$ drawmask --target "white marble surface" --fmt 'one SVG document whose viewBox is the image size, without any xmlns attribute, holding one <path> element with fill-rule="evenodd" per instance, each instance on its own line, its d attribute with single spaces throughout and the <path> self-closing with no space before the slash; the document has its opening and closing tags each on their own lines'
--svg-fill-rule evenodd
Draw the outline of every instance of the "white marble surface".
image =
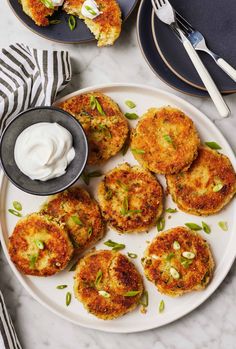
<svg viewBox="0 0 236 349">
<path fill-rule="evenodd" d="M 201 348 L 228 349 L 236 348 L 236 304 L 235 300 L 236 290 L 236 262 L 224 282 L 209 300 L 189 315 L 167 326 L 138 334 L 109 334 L 82 328 L 71 324 L 59 318 L 44 308 L 30 297 L 19 283 L 11 271 L 1 250 L 0 255 L 0 288 L 4 294 L 6 302 L 19 336 L 23 349 L 73 349 L 77 348 L 106 349 L 150 348 L 155 349 L 197 349 Z M 189 101 L 208 115 L 217 125 L 225 135 L 236 153 L 236 95 L 225 97 L 232 113 L 229 119 L 218 120 L 217 112 L 209 99 L 203 99 L 186 96 L 171 89 L 156 77 L 148 67 L 142 56 L 137 43 L 135 24 L 136 20 L 136 10 L 125 24 L 121 37 L 115 46 L 111 48 L 99 49 L 93 43 L 80 46 L 72 45 L 68 46 L 50 42 L 33 34 L 18 21 L 11 12 L 6 0 L 1 0 L 0 5 L 1 20 L 0 25 L 0 47 L 7 47 L 10 43 L 21 42 L 38 48 L 59 49 L 66 49 L 70 51 L 73 62 L 73 81 L 63 93 L 71 92 L 76 89 L 100 83 L 123 82 L 131 82 L 151 85 L 176 94 Z"/>
</svg>

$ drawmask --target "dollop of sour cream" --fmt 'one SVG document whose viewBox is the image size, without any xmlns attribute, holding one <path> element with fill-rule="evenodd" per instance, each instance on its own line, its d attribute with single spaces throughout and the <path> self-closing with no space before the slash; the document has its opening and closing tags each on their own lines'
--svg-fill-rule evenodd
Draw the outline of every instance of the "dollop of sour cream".
<svg viewBox="0 0 236 349">
<path fill-rule="evenodd" d="M 14 149 L 14 153 L 15 161 L 20 171 L 33 180 L 46 181 L 50 179 L 62 176 L 66 171 L 66 169 L 73 159 L 75 155 L 75 151 L 73 147 L 73 139 L 71 133 L 66 129 L 57 123 L 41 122 L 28 127 L 17 138 Z"/>
<path fill-rule="evenodd" d="M 94 19 L 102 13 L 99 9 L 97 3 L 93 0 L 85 0 L 82 6 L 81 12 L 83 16 L 88 18 L 90 19 Z"/>
</svg>

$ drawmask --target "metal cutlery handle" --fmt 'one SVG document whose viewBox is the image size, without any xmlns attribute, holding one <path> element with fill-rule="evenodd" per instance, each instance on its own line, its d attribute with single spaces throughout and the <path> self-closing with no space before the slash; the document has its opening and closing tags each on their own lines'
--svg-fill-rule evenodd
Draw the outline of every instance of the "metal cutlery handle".
<svg viewBox="0 0 236 349">
<path fill-rule="evenodd" d="M 218 58 L 217 60 L 216 58 L 216 62 L 220 68 L 236 82 L 236 69 L 235 69 L 228 63 L 222 58 Z"/>
<path fill-rule="evenodd" d="M 214 103 L 218 111 L 222 118 L 223 118 L 227 117 L 230 113 L 229 109 L 222 96 L 218 89 L 209 73 L 205 67 L 197 53 L 189 41 L 182 32 L 183 31 L 179 30 L 178 31 L 181 37 L 184 47 L 196 69 L 208 92 Z"/>
</svg>

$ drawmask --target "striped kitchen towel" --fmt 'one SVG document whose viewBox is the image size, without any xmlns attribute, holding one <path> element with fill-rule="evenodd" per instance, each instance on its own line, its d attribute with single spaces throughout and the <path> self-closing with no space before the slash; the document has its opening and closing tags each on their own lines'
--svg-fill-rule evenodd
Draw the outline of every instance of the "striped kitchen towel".
<svg viewBox="0 0 236 349">
<path fill-rule="evenodd" d="M 3 298 L 1 291 L 0 293 L 0 349 L 21 349 L 21 346 L 19 342 L 14 328 L 11 320 L 8 314 Z"/>
<path fill-rule="evenodd" d="M 0 53 L 0 135 L 9 120 L 22 111 L 35 106 L 51 105 L 55 99 L 56 95 L 64 88 L 71 79 L 71 67 L 69 53 L 66 51 L 51 51 L 34 49 L 22 44 L 11 45 L 6 49 L 2 49 Z"/>
</svg>

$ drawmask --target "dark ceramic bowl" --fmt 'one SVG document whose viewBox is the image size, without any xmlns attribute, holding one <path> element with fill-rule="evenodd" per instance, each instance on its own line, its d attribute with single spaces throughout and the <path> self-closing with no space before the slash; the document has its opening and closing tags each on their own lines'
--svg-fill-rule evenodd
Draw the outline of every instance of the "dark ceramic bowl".
<svg viewBox="0 0 236 349">
<path fill-rule="evenodd" d="M 12 183 L 22 190 L 28 193 L 41 196 L 52 195 L 62 191 L 71 186 L 80 176 L 86 164 L 88 155 L 88 143 L 83 129 L 79 122 L 74 117 L 62 110 L 52 107 L 36 107 L 38 108 L 29 109 L 21 113 L 11 121 L 5 129 L 1 137 L 0 148 L 0 154 L 3 170 Z M 17 137 L 24 129 L 32 125 L 41 122 L 56 122 L 68 130 L 71 134 L 73 138 L 73 144 L 75 151 L 75 157 L 68 167 L 65 174 L 57 178 L 46 181 L 32 180 L 21 172 L 17 166 L 14 157 L 14 148 Z"/>
</svg>

